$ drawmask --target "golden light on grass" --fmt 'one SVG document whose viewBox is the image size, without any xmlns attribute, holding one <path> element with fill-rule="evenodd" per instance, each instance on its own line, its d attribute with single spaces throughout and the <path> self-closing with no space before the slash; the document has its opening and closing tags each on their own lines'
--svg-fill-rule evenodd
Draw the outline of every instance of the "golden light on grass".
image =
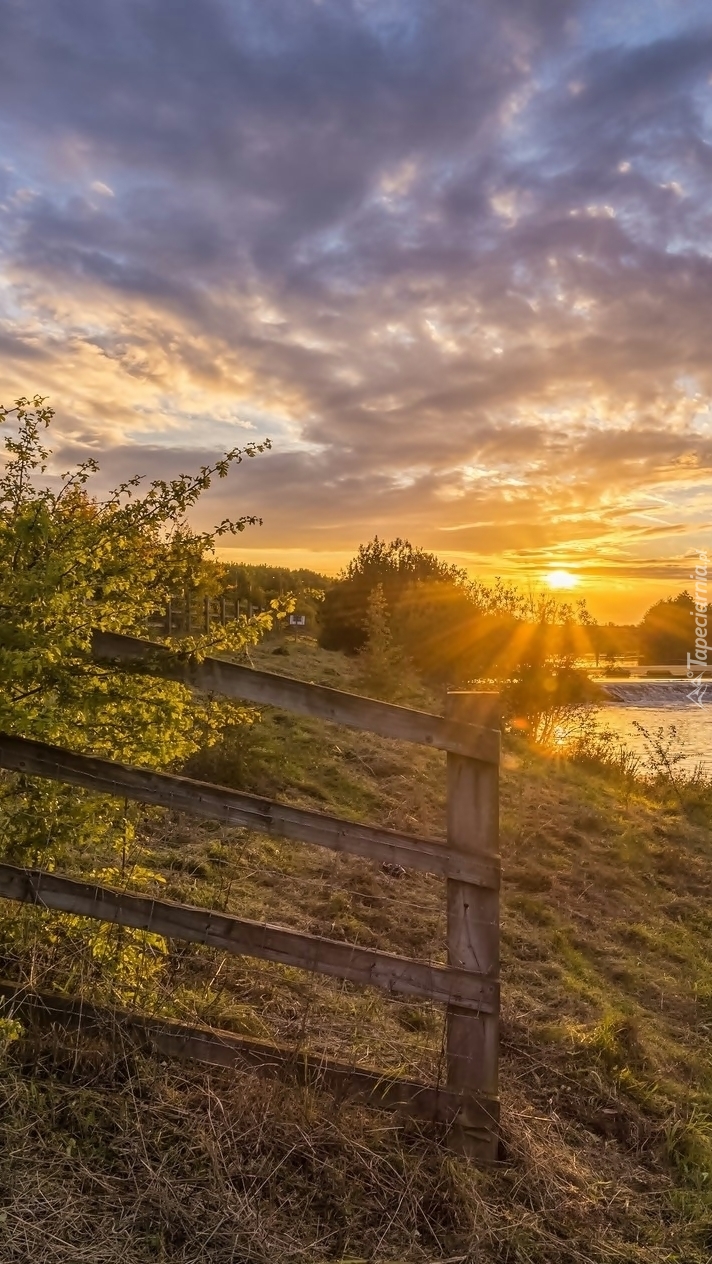
<svg viewBox="0 0 712 1264">
<path fill-rule="evenodd" d="M 544 581 L 548 587 L 554 590 L 562 590 L 573 589 L 579 582 L 578 576 L 566 570 L 561 569 L 548 572 L 544 577 Z"/>
</svg>

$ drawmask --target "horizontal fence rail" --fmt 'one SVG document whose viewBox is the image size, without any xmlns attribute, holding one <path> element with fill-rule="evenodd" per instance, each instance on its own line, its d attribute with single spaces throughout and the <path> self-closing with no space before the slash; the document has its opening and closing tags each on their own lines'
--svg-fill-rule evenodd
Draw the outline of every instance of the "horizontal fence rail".
<svg viewBox="0 0 712 1264">
<path fill-rule="evenodd" d="M 406 708 L 209 657 L 199 662 L 149 640 L 98 631 L 93 635 L 93 656 L 98 661 L 132 665 L 201 690 L 266 705 L 271 705 L 390 738 L 400 739 L 496 764 L 499 760 L 500 736 L 497 730 Z"/>
<path fill-rule="evenodd" d="M 0 767 L 30 775 L 36 775 L 108 794 L 230 824 L 246 826 L 262 834 L 279 835 L 342 852 L 362 856 L 491 888 L 499 884 L 498 862 L 483 862 L 438 842 L 301 809 L 250 794 L 172 774 L 140 769 L 19 737 L 0 733 Z"/>
<path fill-rule="evenodd" d="M 177 1059 L 189 1059 L 217 1067 L 251 1069 L 263 1075 L 289 1076 L 300 1083 L 330 1090 L 338 1099 L 357 1102 L 449 1126 L 456 1124 L 469 1130 L 489 1130 L 497 1123 L 499 1102 L 453 1091 L 444 1086 L 428 1086 L 393 1075 L 386 1075 L 324 1057 L 206 1027 L 191 1026 L 176 1020 L 149 1017 L 120 1010 L 100 1008 L 87 1002 L 58 995 L 39 994 L 13 982 L 0 979 L 0 1016 L 17 1017 L 29 1028 L 59 1028 L 62 1032 L 75 1031 L 89 1037 L 109 1038 L 114 1044 Z"/>
<path fill-rule="evenodd" d="M 41 870 L 24 868 L 0 863 L 0 897 L 143 930 L 167 938 L 196 942 L 234 954 L 268 960 L 365 985 L 375 986 L 398 995 L 416 996 L 478 1012 L 491 1012 L 498 1002 L 498 984 L 472 971 L 413 960 L 385 952 L 247 919 L 212 910 L 134 894 L 90 882 L 83 882 Z"/>
</svg>

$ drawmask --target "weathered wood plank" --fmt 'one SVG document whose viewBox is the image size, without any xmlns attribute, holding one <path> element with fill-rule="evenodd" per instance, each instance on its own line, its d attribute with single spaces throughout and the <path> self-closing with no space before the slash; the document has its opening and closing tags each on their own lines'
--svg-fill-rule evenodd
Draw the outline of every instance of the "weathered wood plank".
<svg viewBox="0 0 712 1264">
<path fill-rule="evenodd" d="M 244 825 L 263 833 L 282 836 L 423 871 L 494 887 L 500 882 L 498 857 L 483 863 L 437 842 L 282 804 L 256 796 L 175 775 L 139 769 L 30 740 L 0 733 L 0 767 L 61 781 L 84 788 L 232 824 Z"/>
<path fill-rule="evenodd" d="M 498 768 L 450 752 L 447 763 L 448 785 L 447 827 L 449 844 L 461 851 L 467 850 L 484 864 L 498 853 Z M 499 899 L 497 890 L 484 890 L 467 881 L 449 880 L 447 886 L 448 958 L 451 966 L 474 970 L 496 981 L 499 973 Z M 481 1093 L 494 1098 L 498 1091 L 499 1018 L 496 1012 L 486 1015 L 475 1015 L 454 1004 L 448 1008 L 446 1041 L 448 1086 L 455 1090 Z M 498 724 L 498 698 L 496 694 L 457 692 L 448 695 L 448 712 L 457 717 Z M 498 1140 L 496 1129 L 483 1132 L 455 1131 L 453 1139 L 465 1153 L 476 1158 L 495 1159 L 497 1154 Z"/>
<path fill-rule="evenodd" d="M 153 673 L 180 681 L 197 689 L 278 707 L 380 735 L 457 753 L 491 763 L 499 762 L 499 732 L 484 726 L 469 724 L 458 719 L 436 716 L 314 684 L 209 657 L 200 662 L 180 656 L 170 649 L 150 641 L 118 634 L 96 631 L 93 640 L 93 653 L 96 660 L 133 664 Z"/>
<path fill-rule="evenodd" d="M 419 996 L 445 1004 L 452 1002 L 475 1011 L 491 1010 L 497 1005 L 497 986 L 467 970 L 421 962 L 380 951 L 211 910 L 124 892 L 102 885 L 79 881 L 45 871 L 0 864 L 0 897 L 145 930 L 168 938 L 202 943 L 230 953 L 264 959 L 361 984 L 375 986 L 397 995 Z"/>
<path fill-rule="evenodd" d="M 343 1062 L 209 1028 L 187 1025 L 175 1020 L 153 1018 L 124 1011 L 96 1007 L 85 1001 L 31 992 L 13 982 L 0 980 L 0 1015 L 17 1017 L 29 1028 L 55 1028 L 79 1033 L 80 1037 L 98 1037 L 126 1049 L 127 1045 L 165 1057 L 193 1060 L 219 1067 L 250 1069 L 264 1075 L 276 1075 L 331 1092 L 340 1100 L 348 1100 L 441 1124 L 485 1128 L 497 1123 L 499 1108 L 498 1102 L 355 1067 Z"/>
</svg>

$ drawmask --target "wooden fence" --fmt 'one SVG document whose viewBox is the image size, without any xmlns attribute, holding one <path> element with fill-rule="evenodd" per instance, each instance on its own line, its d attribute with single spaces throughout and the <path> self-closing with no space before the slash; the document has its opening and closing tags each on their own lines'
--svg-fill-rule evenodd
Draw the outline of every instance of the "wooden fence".
<svg viewBox="0 0 712 1264">
<path fill-rule="evenodd" d="M 0 1006 L 54 1025 L 120 1031 L 123 1039 L 168 1053 L 222 1065 L 246 1064 L 322 1082 L 339 1094 L 447 1124 L 452 1147 L 478 1160 L 496 1159 L 498 1142 L 499 943 L 498 773 L 499 741 L 496 694 L 449 693 L 445 718 L 217 660 L 191 661 L 149 641 L 113 634 L 95 634 L 94 655 L 98 660 L 179 680 L 195 688 L 283 708 L 385 736 L 447 750 L 447 843 L 354 822 L 179 776 L 130 767 L 18 737 L 0 734 L 0 767 L 175 810 L 439 875 L 447 880 L 447 964 L 435 964 L 223 913 L 122 891 L 44 871 L 0 863 L 0 897 L 154 932 L 167 938 L 200 942 L 230 953 L 269 960 L 379 988 L 397 996 L 417 996 L 446 1005 L 446 1083 L 429 1086 L 224 1033 L 130 1014 L 104 1013 L 79 1001 L 32 995 L 7 982 L 0 982 Z"/>
</svg>

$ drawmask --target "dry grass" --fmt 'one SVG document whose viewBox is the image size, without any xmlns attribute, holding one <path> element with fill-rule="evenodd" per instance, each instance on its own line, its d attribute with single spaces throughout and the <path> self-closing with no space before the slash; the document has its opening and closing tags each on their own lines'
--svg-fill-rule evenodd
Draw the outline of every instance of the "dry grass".
<svg viewBox="0 0 712 1264">
<path fill-rule="evenodd" d="M 503 784 L 503 1134 L 506 1161 L 495 1171 L 477 1172 L 449 1154 L 441 1137 L 377 1113 L 335 1104 L 329 1095 L 261 1081 L 253 1075 L 186 1070 L 95 1050 L 11 1045 L 0 1075 L 0 1262 L 9 1261 L 216 1261 L 356 1260 L 429 1262 L 456 1258 L 481 1264 L 708 1264 L 712 1257 L 712 992 L 709 831 L 661 805 L 651 792 L 513 747 L 506 754 Z M 5 972 L 51 986 L 304 1045 L 367 1064 L 433 1077 L 441 1055 L 443 1012 L 262 963 L 228 959 L 202 947 L 177 945 L 152 959 L 153 970 L 118 976 L 86 952 L 85 925 L 68 935 L 63 920 L 8 906 L 2 925 Z M 443 959 L 443 884 L 425 875 L 390 876 L 368 862 L 151 812 L 143 817 L 140 862 L 164 878 L 166 894 L 418 956 Z M 303 721 L 267 716 L 246 745 L 215 752 L 193 771 L 311 806 L 430 834 L 443 833 L 443 761 L 438 755 Z M 260 665 L 349 688 L 353 666 L 306 643 L 280 659 L 260 650 Z"/>
<path fill-rule="evenodd" d="M 626 1104 L 617 1103 L 607 1139 L 554 1100 L 567 1072 L 541 1064 L 538 1050 L 523 1047 L 505 1059 L 505 1138 L 509 1161 L 497 1172 L 478 1172 L 452 1157 L 432 1133 L 354 1108 L 336 1108 L 328 1097 L 237 1074 L 215 1074 L 72 1050 L 30 1048 L 0 1076 L 2 1260 L 73 1264 L 77 1261 L 196 1261 L 380 1260 L 437 1261 L 457 1256 L 471 1260 L 564 1263 L 570 1261 L 700 1262 L 709 1259 L 699 1228 L 672 1210 L 672 1179 L 629 1131 L 638 1122 Z M 601 1090 L 592 1080 L 586 1105 L 601 1109 Z"/>
<path fill-rule="evenodd" d="M 670 1194 L 670 1178 L 613 1141 L 603 1143 L 583 1126 L 562 1116 L 544 1096 L 527 1094 L 516 1085 L 528 1061 L 507 1060 L 505 1131 L 510 1161 L 500 1172 L 481 1173 L 452 1158 L 432 1136 L 361 1110 L 334 1107 L 328 1098 L 243 1076 L 178 1070 L 125 1059 L 114 1060 L 56 1050 L 8 1068 L 1 1080 L 2 1261 L 150 1261 L 261 1261 L 366 1259 L 432 1261 L 459 1255 L 474 1261 L 692 1261 L 706 1258 L 682 1224 L 666 1226 L 657 1219 Z"/>
</svg>

